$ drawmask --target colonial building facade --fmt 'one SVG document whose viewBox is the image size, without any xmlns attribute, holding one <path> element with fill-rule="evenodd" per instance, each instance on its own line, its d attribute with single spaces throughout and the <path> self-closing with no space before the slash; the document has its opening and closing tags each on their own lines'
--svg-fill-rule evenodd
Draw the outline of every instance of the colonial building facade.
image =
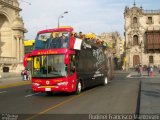
<svg viewBox="0 0 160 120">
<path fill-rule="evenodd" d="M 103 33 L 99 35 L 98 34 L 98 39 L 102 40 L 106 42 L 107 42 L 107 43 L 112 45 L 112 48 L 113 54 L 116 54 L 114 55 L 120 58 L 124 51 L 123 47 L 124 41 L 123 39 L 117 31 L 116 32 L 104 33 Z"/>
<path fill-rule="evenodd" d="M 113 53 L 113 57 L 115 66 L 115 69 L 122 69 L 122 66 L 124 54 L 124 40 L 120 35 L 118 32 L 113 32 L 109 33 L 103 33 L 96 37 L 99 37 L 97 38 L 104 41 L 108 43 L 110 47 L 111 44 L 111 48 L 109 52 Z"/>
<path fill-rule="evenodd" d="M 24 46 L 23 44 L 24 34 L 26 31 L 25 27 L 24 29 L 24 24 L 22 19 L 19 14 L 19 12 L 22 10 L 19 8 L 19 4 L 17 0 L 0 0 L 0 72 L 9 71 L 19 71 L 23 68 L 22 67 L 24 52 Z"/>
<path fill-rule="evenodd" d="M 124 24 L 125 32 L 125 37 L 126 57 L 126 68 L 132 68 L 139 64 L 146 65 L 150 65 L 148 64 L 154 65 L 156 66 L 160 64 L 160 10 L 143 10 L 142 7 L 137 7 L 134 3 L 134 5 L 132 8 L 126 7 L 124 12 L 125 26 Z"/>
</svg>

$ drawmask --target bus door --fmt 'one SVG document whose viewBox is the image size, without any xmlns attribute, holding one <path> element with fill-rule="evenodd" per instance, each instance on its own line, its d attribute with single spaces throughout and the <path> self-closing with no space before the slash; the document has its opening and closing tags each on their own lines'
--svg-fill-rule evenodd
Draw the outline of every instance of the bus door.
<svg viewBox="0 0 160 120">
<path fill-rule="evenodd" d="M 69 81 L 71 84 L 71 88 L 75 90 L 76 88 L 77 75 L 76 72 L 76 56 L 74 55 L 70 55 L 69 58 L 69 67 L 68 72 L 69 70 L 68 74 L 69 73 L 68 77 Z"/>
</svg>

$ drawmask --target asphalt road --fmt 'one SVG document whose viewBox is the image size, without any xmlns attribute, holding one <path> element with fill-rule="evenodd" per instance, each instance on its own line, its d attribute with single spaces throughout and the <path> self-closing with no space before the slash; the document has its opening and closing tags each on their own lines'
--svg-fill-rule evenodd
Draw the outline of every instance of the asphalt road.
<svg viewBox="0 0 160 120">
<path fill-rule="evenodd" d="M 136 113 L 138 95 L 139 89 L 139 85 L 140 81 L 137 79 L 130 79 L 126 78 L 127 74 L 125 73 L 116 73 L 114 79 L 106 86 L 97 86 L 83 91 L 80 95 L 61 93 L 56 93 L 52 96 L 48 96 L 44 93 L 38 93 L 36 94 L 32 93 L 30 85 L 26 85 L 10 88 L 0 89 L 0 111 L 1 117 L 6 117 L 7 115 L 11 117 L 17 117 L 21 120 L 22 119 L 27 118 L 27 120 L 36 119 L 36 120 L 43 119 L 41 120 L 54 118 L 61 119 L 69 119 L 73 118 L 80 119 L 89 119 L 89 114 L 132 114 Z M 83 117 L 85 118 L 79 118 L 79 116 Z"/>
</svg>

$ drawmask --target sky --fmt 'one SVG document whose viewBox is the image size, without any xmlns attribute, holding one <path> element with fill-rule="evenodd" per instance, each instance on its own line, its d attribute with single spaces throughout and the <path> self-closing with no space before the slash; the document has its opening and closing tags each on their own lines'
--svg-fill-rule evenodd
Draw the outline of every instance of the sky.
<svg viewBox="0 0 160 120">
<path fill-rule="evenodd" d="M 68 11 L 68 13 L 63 15 L 64 17 L 59 19 L 60 26 L 72 26 L 76 32 L 82 31 L 84 33 L 90 33 L 90 32 L 94 33 L 98 35 L 104 32 L 108 33 L 111 32 L 118 31 L 123 37 L 124 29 L 124 18 L 123 14 L 124 12 L 125 6 L 132 7 L 133 7 L 134 0 L 19 0 L 21 10 L 20 14 L 24 20 L 24 24 L 25 28 L 29 31 L 25 34 L 25 39 L 35 39 L 36 35 L 37 32 L 41 30 L 55 28 L 58 26 L 58 17 L 66 11 Z M 160 10 L 160 0 L 135 0 L 136 4 L 137 8 L 138 7 L 142 6 L 144 10 Z M 27 4 L 31 2 L 31 5 Z"/>
</svg>

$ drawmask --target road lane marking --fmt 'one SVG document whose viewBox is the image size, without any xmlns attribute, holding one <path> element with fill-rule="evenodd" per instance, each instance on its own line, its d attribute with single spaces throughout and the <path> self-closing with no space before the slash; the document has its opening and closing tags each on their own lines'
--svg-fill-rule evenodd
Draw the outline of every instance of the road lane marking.
<svg viewBox="0 0 160 120">
<path fill-rule="evenodd" d="M 31 120 L 49 111 L 61 106 L 72 101 L 73 100 L 82 96 L 86 94 L 91 92 L 96 89 L 96 87 L 92 89 L 78 95 L 72 97 L 59 103 L 44 110 L 26 119 L 27 120 Z"/>
<path fill-rule="evenodd" d="M 3 93 L 8 92 L 6 91 L 1 91 L 0 94 Z"/>
<path fill-rule="evenodd" d="M 24 96 L 26 97 L 30 97 L 41 93 L 33 93 L 35 94 L 31 94 Z"/>
<path fill-rule="evenodd" d="M 31 81 L 23 81 L 15 83 L 12 84 L 0 85 L 0 89 L 8 88 L 13 87 L 24 85 L 31 84 Z"/>
</svg>

